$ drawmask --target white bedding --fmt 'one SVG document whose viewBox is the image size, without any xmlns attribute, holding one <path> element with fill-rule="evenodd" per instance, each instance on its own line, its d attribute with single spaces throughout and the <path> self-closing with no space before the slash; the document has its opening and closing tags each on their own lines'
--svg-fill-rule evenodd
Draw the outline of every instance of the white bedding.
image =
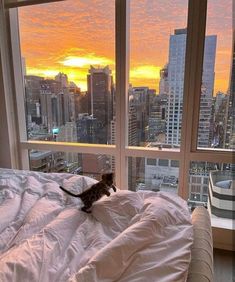
<svg viewBox="0 0 235 282">
<path fill-rule="evenodd" d="M 143 282 L 185 281 L 190 260 L 190 249 L 193 239 L 193 233 L 190 216 L 186 202 L 180 198 L 171 194 L 162 192 L 143 192 L 120 191 L 112 193 L 110 197 L 105 196 L 93 205 L 92 214 L 87 214 L 79 210 L 82 205 L 80 199 L 71 197 L 59 189 L 59 184 L 76 193 L 83 191 L 96 181 L 88 177 L 66 174 L 45 174 L 41 173 L 0 169 L 0 281 L 6 282 L 49 281 L 68 281 L 91 282 L 96 281 Z"/>
</svg>

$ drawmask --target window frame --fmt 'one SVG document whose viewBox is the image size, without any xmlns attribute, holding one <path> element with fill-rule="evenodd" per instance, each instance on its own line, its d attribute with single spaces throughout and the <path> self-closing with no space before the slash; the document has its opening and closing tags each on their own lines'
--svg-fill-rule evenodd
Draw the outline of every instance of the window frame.
<svg viewBox="0 0 235 282">
<path fill-rule="evenodd" d="M 11 120 L 13 131 L 9 130 L 9 136 L 13 143 L 9 151 L 12 155 L 12 148 L 15 148 L 14 155 L 11 156 L 12 160 L 11 167 L 21 169 L 29 169 L 29 161 L 28 150 L 33 149 L 70 152 L 100 154 L 107 154 L 115 157 L 115 165 L 116 185 L 122 189 L 128 189 L 127 178 L 128 180 L 128 157 L 140 157 L 162 159 L 171 159 L 179 161 L 179 183 L 178 194 L 183 198 L 187 200 L 189 195 L 189 187 L 188 178 L 191 161 L 201 161 L 214 162 L 229 163 L 233 163 L 233 154 L 229 151 L 223 150 L 197 149 L 197 133 L 199 120 L 201 85 L 207 10 L 207 0 L 188 0 L 188 7 L 187 35 L 186 50 L 183 106 L 181 136 L 181 142 L 180 149 L 165 149 L 137 147 L 132 147 L 128 146 L 128 100 L 129 52 L 130 0 L 115 0 L 115 39 L 116 73 L 116 145 L 83 144 L 79 143 L 36 141 L 27 140 L 24 105 L 24 93 L 22 77 L 18 14 L 17 8 L 6 9 L 4 14 L 0 14 L 1 20 L 7 23 L 0 28 L 5 38 L 8 38 L 8 47 L 2 46 L 1 51 L 4 50 L 7 54 L 0 53 L 3 60 L 6 55 L 8 61 L 3 64 L 3 73 L 4 95 L 0 97 L 0 103 L 5 99 L 11 101 L 5 106 L 9 113 L 2 119 Z M 36 3 L 46 3 L 42 0 L 37 0 Z M 54 2 L 54 0 L 47 0 L 46 2 Z M 12 127 L 6 121 L 9 129 Z"/>
</svg>

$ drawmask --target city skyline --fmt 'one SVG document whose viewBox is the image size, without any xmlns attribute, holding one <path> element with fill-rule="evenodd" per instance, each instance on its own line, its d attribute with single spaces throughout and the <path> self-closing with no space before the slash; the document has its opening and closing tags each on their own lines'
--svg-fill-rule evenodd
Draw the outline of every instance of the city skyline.
<svg viewBox="0 0 235 282">
<path fill-rule="evenodd" d="M 68 74 L 69 80 L 75 82 L 82 90 L 86 90 L 87 84 L 86 79 L 87 71 L 91 65 L 110 66 L 113 75 L 115 78 L 114 53 L 114 1 L 69 1 L 64 2 L 25 7 L 19 9 L 20 29 L 22 55 L 26 58 L 27 74 L 37 75 L 45 77 L 54 77 L 59 71 Z M 130 25 L 130 82 L 135 86 L 147 86 L 158 91 L 159 73 L 168 60 L 169 37 L 176 28 L 185 28 L 187 21 L 187 1 L 179 0 L 176 6 L 169 1 L 165 2 L 148 0 L 144 1 L 131 1 Z M 222 0 L 216 0 L 213 4 L 213 9 L 210 9 L 210 0 L 208 11 L 208 25 L 207 34 L 216 34 L 218 38 L 218 45 L 216 54 L 215 83 L 214 96 L 218 90 L 226 93 L 229 81 L 231 44 L 230 23 L 231 12 L 230 3 L 221 10 Z M 51 10 L 56 10 L 56 13 L 51 13 Z"/>
</svg>

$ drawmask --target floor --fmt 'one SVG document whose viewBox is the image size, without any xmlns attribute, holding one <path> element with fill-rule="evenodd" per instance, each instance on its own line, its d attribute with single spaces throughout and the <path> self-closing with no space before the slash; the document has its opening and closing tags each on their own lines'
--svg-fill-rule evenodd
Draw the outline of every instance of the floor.
<svg viewBox="0 0 235 282">
<path fill-rule="evenodd" d="M 214 282 L 234 282 L 235 280 L 235 252 L 227 251 L 216 249 L 214 249 Z"/>
</svg>

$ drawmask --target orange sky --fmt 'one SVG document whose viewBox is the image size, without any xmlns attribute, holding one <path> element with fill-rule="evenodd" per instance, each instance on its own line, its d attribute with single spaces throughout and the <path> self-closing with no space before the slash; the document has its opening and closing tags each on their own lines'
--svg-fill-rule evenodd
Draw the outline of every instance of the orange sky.
<svg viewBox="0 0 235 282">
<path fill-rule="evenodd" d="M 70 81 L 74 81 L 82 90 L 86 90 L 87 85 L 86 78 L 90 65 L 101 66 L 109 65 L 115 75 L 114 71 L 115 67 L 114 62 L 115 53 L 114 46 L 114 0 L 66 0 L 68 1 L 20 8 L 19 12 L 22 56 L 26 58 L 27 73 L 47 77 L 54 77 L 59 71 L 67 74 Z M 176 28 L 185 28 L 187 21 L 187 0 L 174 1 L 170 0 L 131 0 L 130 43 L 130 82 L 134 86 L 147 86 L 158 90 L 159 70 L 164 66 L 168 59 L 169 37 Z M 225 92 L 228 87 L 231 50 L 231 10 L 232 0 L 225 0 L 229 3 L 224 6 L 224 0 L 209 0 L 207 34 L 217 34 L 217 45 L 215 77 L 215 92 L 220 90 Z"/>
</svg>

